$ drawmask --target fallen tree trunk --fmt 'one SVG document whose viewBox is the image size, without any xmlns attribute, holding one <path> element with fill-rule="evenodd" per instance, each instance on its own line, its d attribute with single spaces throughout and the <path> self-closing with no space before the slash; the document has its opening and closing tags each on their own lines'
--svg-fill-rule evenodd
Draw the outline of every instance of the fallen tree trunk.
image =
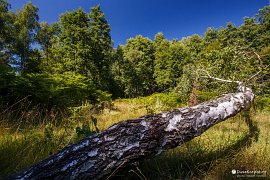
<svg viewBox="0 0 270 180">
<path fill-rule="evenodd" d="M 128 164 L 140 161 L 146 158 L 152 157 L 167 149 L 174 148 L 200 135 L 212 126 L 233 116 L 234 116 L 242 110 L 249 108 L 254 98 L 252 90 L 241 85 L 238 88 L 240 92 L 236 93 L 228 94 L 215 100 L 202 103 L 196 106 L 178 109 L 163 113 L 145 116 L 135 119 L 123 121 L 115 124 L 106 130 L 90 137 L 86 138 L 75 144 L 69 145 L 59 152 L 31 167 L 27 170 L 12 177 L 9 179 L 99 179 L 111 173 L 117 168 L 126 166 Z"/>
</svg>

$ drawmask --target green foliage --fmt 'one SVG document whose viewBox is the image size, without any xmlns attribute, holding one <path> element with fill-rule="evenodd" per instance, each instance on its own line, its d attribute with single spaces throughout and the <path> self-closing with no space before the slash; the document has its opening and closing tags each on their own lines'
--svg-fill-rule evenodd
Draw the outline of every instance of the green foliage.
<svg viewBox="0 0 270 180">
<path fill-rule="evenodd" d="M 44 134 L 46 139 L 47 137 L 48 140 L 52 140 L 54 135 L 53 132 L 54 131 L 53 126 L 51 123 L 48 123 L 45 127 Z"/>
<path fill-rule="evenodd" d="M 236 84 L 226 83 L 222 83 L 206 78 L 207 74 L 202 71 L 207 71 L 216 77 L 220 77 L 220 78 L 240 81 L 244 81 L 248 80 L 251 75 L 259 71 L 260 67 L 260 62 L 253 56 L 248 55 L 245 51 L 243 47 L 239 46 L 227 46 L 223 48 L 219 47 L 218 49 L 211 49 L 213 50 L 208 49 L 201 54 L 201 58 L 198 62 L 196 66 L 197 71 L 201 72 L 201 75 L 205 77 L 200 79 L 203 90 L 208 91 L 219 91 L 225 93 L 234 91 Z"/>
<path fill-rule="evenodd" d="M 205 92 L 197 90 L 196 92 L 198 99 L 200 103 L 203 102 L 217 98 L 220 94 L 216 92 Z"/>
<path fill-rule="evenodd" d="M 47 75 L 43 74 L 26 74 L 28 75 L 20 76 L 16 77 L 15 82 L 11 85 L 10 89 L 10 93 L 8 95 L 9 102 L 16 103 L 16 100 L 26 98 L 24 97 L 29 97 L 29 100 L 33 102 L 33 104 L 47 104 L 48 106 L 50 99 L 50 85 L 54 83 Z"/>
<path fill-rule="evenodd" d="M 2 93 L 6 92 L 5 100 L 11 103 L 16 103 L 16 100 L 25 98 L 26 96 L 31 102 L 32 100 L 32 105 L 42 104 L 50 108 L 55 106 L 64 108 L 67 107 L 77 106 L 88 100 L 92 103 L 96 103 L 104 101 L 111 101 L 111 95 L 102 91 L 94 89 L 84 76 L 80 75 L 75 75 L 71 73 L 65 73 L 52 76 L 44 74 L 29 74 L 22 76 L 15 77 L 15 81 L 13 78 L 9 85 L 2 88 Z"/>
<path fill-rule="evenodd" d="M 211 43 L 216 41 L 218 37 L 218 30 L 217 30 L 213 28 L 208 28 L 205 33 L 204 35 L 204 39 L 207 43 Z"/>
<path fill-rule="evenodd" d="M 41 71 L 41 57 L 40 53 L 36 47 L 33 51 L 31 51 L 28 59 L 25 63 L 25 65 L 22 72 L 23 74 L 40 73 Z"/>
<path fill-rule="evenodd" d="M 182 69 L 185 64 L 187 64 L 187 50 L 185 46 L 177 41 L 168 42 L 170 41 L 163 39 L 157 37 L 162 35 L 158 34 L 155 39 L 156 41 L 160 41 L 155 43 L 156 44 L 155 59 L 155 69 L 154 73 L 155 79 L 157 83 L 162 90 L 169 89 L 171 89 L 175 87 L 178 80 L 182 73 Z"/>
<path fill-rule="evenodd" d="M 0 63 L 0 104 L 2 104 L 3 99 L 5 99 L 7 95 L 8 93 L 9 95 L 10 86 L 13 82 L 15 77 L 15 74 L 11 67 L 10 67 L 7 65 L 3 63 Z"/>
<path fill-rule="evenodd" d="M 85 76 L 94 87 L 99 89 L 109 91 L 111 90 L 110 82 L 112 78 L 110 73 L 111 55 L 112 49 L 111 45 L 110 28 L 99 6 L 91 8 L 91 12 L 88 14 L 80 8 L 71 12 L 68 12 L 60 16 L 60 21 L 59 26 L 55 24 L 54 26 L 50 27 L 44 23 L 39 34 L 39 41 L 42 45 L 47 64 L 44 64 L 44 71 L 51 73 L 58 73 L 71 72 Z M 49 64 L 52 68 L 46 68 Z"/>
<path fill-rule="evenodd" d="M 196 34 L 179 40 L 169 40 L 161 33 L 157 33 L 153 41 L 141 35 L 128 39 L 125 45 L 120 46 L 114 51 L 110 34 L 111 28 L 99 6 L 92 7 L 89 13 L 80 8 L 61 15 L 59 21 L 50 25 L 46 22 L 39 23 L 38 8 L 31 3 L 27 3 L 16 13 L 10 11 L 10 4 L 4 0 L 0 0 L 0 91 L 2 104 L 12 104 L 26 97 L 35 105 L 40 104 L 49 108 L 56 107 L 67 108 L 80 106 L 86 102 L 102 106 L 106 103 L 110 104 L 111 98 L 147 96 L 156 92 L 175 92 L 182 103 L 186 103 L 189 99 L 193 84 L 198 84 L 198 89 L 202 92 L 211 92 L 226 93 L 235 90 L 235 84 L 217 83 L 207 78 L 204 69 L 214 76 L 226 79 L 245 81 L 253 74 L 259 71 L 261 67 L 270 64 L 269 5 L 260 10 L 256 17 L 245 17 L 242 25 L 237 27 L 231 22 L 221 29 L 208 28 L 203 37 Z M 269 74 L 265 71 L 263 76 L 249 84 L 258 95 L 270 94 Z M 254 50 L 261 56 L 262 61 L 253 55 Z M 34 43 L 40 45 L 41 49 L 33 48 Z M 204 96 L 201 100 L 209 99 Z"/>
<path fill-rule="evenodd" d="M 57 36 L 60 32 L 61 29 L 57 23 L 52 24 L 51 26 L 46 22 L 42 22 L 40 25 L 40 27 L 37 32 L 36 37 L 37 42 L 40 44 L 43 51 L 42 53 L 44 57 L 42 58 L 46 61 L 42 64 L 48 65 L 49 63 L 49 61 L 52 57 L 52 50 L 53 46 L 56 42 L 54 41 L 57 41 Z M 43 67 L 46 68 L 46 67 L 47 66 Z"/>
<path fill-rule="evenodd" d="M 174 90 L 174 92 L 178 94 L 178 95 L 181 99 L 183 102 L 187 102 L 192 89 L 192 81 L 187 74 L 183 74 L 181 77 L 181 78 L 178 84 L 177 83 L 177 87 Z"/>
<path fill-rule="evenodd" d="M 196 34 L 195 35 L 189 36 L 185 38 L 184 38 L 180 41 L 187 47 L 189 55 L 188 53 L 188 55 L 189 61 L 194 62 L 192 61 L 197 61 L 200 54 L 203 48 L 203 41 L 204 39 L 200 36 Z"/>
<path fill-rule="evenodd" d="M 80 8 L 76 11 L 68 12 L 60 16 L 60 24 L 62 28 L 59 37 L 59 43 L 56 47 L 57 49 L 56 53 L 58 57 L 57 61 L 59 61 L 57 72 L 60 73 L 67 71 L 69 71 L 85 75 L 91 76 L 87 74 L 89 70 L 95 72 L 94 70 L 95 66 L 93 64 L 93 58 L 91 52 L 91 37 L 89 28 L 89 19 L 86 12 L 85 12 Z M 90 77 L 88 79 L 92 78 L 94 77 Z"/>
<path fill-rule="evenodd" d="M 53 97 L 51 98 L 55 101 L 54 105 L 55 104 L 61 103 L 59 105 L 61 106 L 62 102 L 64 106 L 75 106 L 80 104 L 84 101 L 88 99 L 89 100 L 96 100 L 94 99 L 90 99 L 93 97 L 89 97 L 94 93 L 90 93 L 95 90 L 91 87 L 91 85 L 84 76 L 80 75 L 76 75 L 72 73 L 63 73 L 65 74 L 60 74 L 57 76 L 52 77 L 52 79 L 56 82 L 55 86 L 52 87 L 53 93 Z"/>
<path fill-rule="evenodd" d="M 139 96 L 148 95 L 155 92 L 156 84 L 153 77 L 154 67 L 153 60 L 154 62 L 154 48 L 153 43 L 150 39 L 142 37 L 141 34 L 135 38 L 131 38 L 127 40 L 127 44 L 123 47 L 119 47 L 117 51 L 118 55 L 115 62 L 114 67 L 114 73 L 116 76 L 115 78 L 119 84 L 125 95 L 129 97 L 134 97 Z M 118 57 L 121 53 L 124 57 Z"/>
<path fill-rule="evenodd" d="M 111 99 L 110 100 L 111 95 L 100 90 L 96 90 L 87 79 L 87 78 L 81 75 L 75 75 L 71 73 L 64 73 L 64 74 L 52 77 L 51 78 L 56 82 L 55 86 L 51 86 L 53 92 L 52 96 L 53 104 L 54 104 L 65 107 L 76 106 L 82 104 L 83 102 L 88 100 L 92 103 L 96 103 L 104 101 L 110 101 Z"/>
<path fill-rule="evenodd" d="M 0 66 L 5 65 L 7 65 L 12 62 L 13 58 L 12 53 L 12 49 L 11 47 L 13 39 L 12 28 L 13 30 L 13 15 L 9 10 L 11 6 L 10 5 L 7 1 L 3 0 L 0 0 Z"/>
<path fill-rule="evenodd" d="M 154 40 L 155 46 L 155 56 L 154 67 L 155 65 L 154 74 L 155 80 L 160 88 L 163 90 L 164 90 L 172 85 L 172 81 L 170 78 L 170 67 L 167 67 L 169 62 L 169 54 L 170 42 L 164 38 L 163 34 L 162 33 L 158 33 L 155 37 L 155 42 Z"/>
<path fill-rule="evenodd" d="M 170 110 L 174 108 L 179 107 L 183 105 L 181 99 L 174 93 L 166 93 L 168 94 L 162 93 L 155 93 L 155 94 L 145 97 L 141 98 L 140 100 L 144 105 L 148 114 L 158 113 L 162 111 L 165 111 Z"/>
<path fill-rule="evenodd" d="M 31 3 L 26 3 L 23 8 L 18 11 L 15 17 L 14 22 L 14 35 L 16 39 L 13 44 L 12 47 L 12 51 L 13 49 L 15 55 L 19 57 L 17 61 L 17 63 L 22 71 L 25 67 L 27 62 L 28 61 L 32 50 L 31 46 L 34 42 L 36 33 L 39 27 L 39 23 L 38 22 L 39 18 L 38 13 L 38 8 Z"/>
<path fill-rule="evenodd" d="M 118 46 L 118 47 L 114 53 L 113 54 L 113 62 L 111 67 L 111 71 L 113 78 L 112 84 L 114 86 L 112 90 L 113 93 L 112 93 L 114 97 L 124 97 L 125 95 L 124 90 L 125 92 L 126 85 L 124 84 L 126 80 L 126 70 L 122 67 L 125 67 L 124 62 L 123 54 L 123 50 L 122 46 Z"/>
<path fill-rule="evenodd" d="M 82 138 L 90 136 L 99 132 L 99 130 L 97 126 L 97 120 L 96 118 L 92 116 L 91 119 L 91 125 L 85 123 L 81 125 L 83 126 L 79 127 L 76 127 L 76 133 L 78 137 L 78 138 Z"/>
<path fill-rule="evenodd" d="M 82 125 L 81 126 L 77 126 L 75 130 L 76 130 L 77 137 L 80 139 L 97 133 L 100 131 L 97 125 L 97 118 L 93 116 L 95 107 L 87 102 L 83 104 L 83 105 L 75 107 L 70 108 L 72 112 L 72 116 L 70 117 L 72 122 L 77 122 L 81 123 L 82 121 Z M 87 119 L 87 121 L 84 120 Z"/>
<path fill-rule="evenodd" d="M 264 30 L 269 31 L 270 27 L 270 6 L 266 6 L 262 9 L 260 9 L 257 15 L 258 20 Z"/>
</svg>

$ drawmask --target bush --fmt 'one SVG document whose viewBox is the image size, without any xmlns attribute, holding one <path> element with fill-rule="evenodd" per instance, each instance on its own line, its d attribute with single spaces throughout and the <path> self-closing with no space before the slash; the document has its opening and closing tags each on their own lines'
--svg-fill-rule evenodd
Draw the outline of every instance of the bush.
<svg viewBox="0 0 270 180">
<path fill-rule="evenodd" d="M 210 100 L 215 98 L 220 94 L 216 92 L 206 92 L 197 90 L 196 93 L 197 97 L 199 101 L 199 103 Z"/>
<path fill-rule="evenodd" d="M 161 93 L 157 93 L 146 97 L 142 97 L 141 100 L 143 104 L 144 104 L 148 114 L 156 113 L 161 111 L 170 110 L 177 107 L 182 106 L 180 98 L 174 93 L 167 93 L 169 94 Z"/>
<path fill-rule="evenodd" d="M 47 106 L 49 109 L 53 107 L 65 108 L 70 107 L 77 106 L 81 105 L 84 101 L 88 101 L 94 104 L 105 101 L 111 102 L 111 95 L 107 93 L 100 90 L 95 89 L 91 83 L 82 75 L 76 75 L 72 73 L 66 73 L 62 74 L 57 74 L 53 76 L 45 74 L 28 74 L 23 76 L 21 75 L 15 76 L 15 80 L 9 83 L 9 84 L 6 88 L 8 92 L 5 96 L 2 103 L 7 102 L 11 104 L 15 103 L 22 99 L 26 97 L 34 105 L 41 104 Z"/>
<path fill-rule="evenodd" d="M 15 72 L 8 66 L 0 62 L 0 103 L 4 102 L 5 97 L 8 93 L 9 95 L 10 87 L 10 86 L 13 82 L 15 78 Z"/>
</svg>

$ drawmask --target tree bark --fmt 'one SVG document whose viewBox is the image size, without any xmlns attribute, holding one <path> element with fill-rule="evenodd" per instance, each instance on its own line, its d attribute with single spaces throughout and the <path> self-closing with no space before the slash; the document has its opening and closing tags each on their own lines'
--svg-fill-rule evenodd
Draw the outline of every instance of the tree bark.
<svg viewBox="0 0 270 180">
<path fill-rule="evenodd" d="M 158 114 L 144 116 L 136 119 L 126 120 L 113 125 L 106 130 L 90 137 L 86 138 L 75 144 L 69 145 L 57 153 L 31 167 L 27 170 L 9 178 L 12 179 L 99 179 L 108 175 L 118 168 L 123 167 L 129 164 L 138 162 L 144 159 L 152 157 L 168 149 L 174 148 L 200 135 L 212 126 L 233 116 L 234 116 L 242 110 L 249 108 L 254 99 L 254 95 L 251 89 L 239 84 L 238 90 L 241 92 L 235 93 L 227 94 L 217 99 L 202 103 L 198 105 L 191 107 L 176 109 L 171 111 Z"/>
</svg>

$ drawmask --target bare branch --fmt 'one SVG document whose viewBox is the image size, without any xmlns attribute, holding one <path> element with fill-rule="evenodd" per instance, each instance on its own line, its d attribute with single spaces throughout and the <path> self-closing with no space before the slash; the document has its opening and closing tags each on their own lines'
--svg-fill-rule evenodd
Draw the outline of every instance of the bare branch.
<svg viewBox="0 0 270 180">
<path fill-rule="evenodd" d="M 212 76 L 206 71 L 201 69 L 201 71 L 205 72 L 206 73 L 208 78 L 223 82 L 232 83 L 237 83 L 238 85 L 245 84 L 246 84 L 252 80 L 257 76 L 259 75 L 265 70 L 270 67 L 270 64 L 266 66 L 263 67 L 263 61 L 260 55 L 254 51 L 253 52 L 256 56 L 260 63 L 260 70 L 250 77 L 248 80 L 244 81 L 244 83 L 240 81 L 235 81 L 229 80 L 218 78 Z"/>
<path fill-rule="evenodd" d="M 260 74 L 265 70 L 270 67 L 270 64 L 264 67 L 259 71 L 250 77 L 246 82 L 246 83 L 249 82 L 253 79 Z"/>
<path fill-rule="evenodd" d="M 242 82 L 240 81 L 236 81 L 223 79 L 214 77 L 209 74 L 210 73 L 204 70 L 200 70 L 206 73 L 208 78 L 223 82 L 232 83 L 242 84 Z"/>
<path fill-rule="evenodd" d="M 270 65 L 268 65 L 264 67 L 263 66 L 263 60 L 262 60 L 260 55 L 254 51 L 253 52 L 256 56 L 260 63 L 260 66 L 261 70 L 256 73 L 249 78 L 246 82 L 246 83 L 251 81 L 253 79 L 260 74 L 270 66 Z"/>
<path fill-rule="evenodd" d="M 256 56 L 260 63 L 260 68 L 263 68 L 263 62 L 259 54 L 257 54 L 254 50 L 253 52 Z"/>
</svg>

